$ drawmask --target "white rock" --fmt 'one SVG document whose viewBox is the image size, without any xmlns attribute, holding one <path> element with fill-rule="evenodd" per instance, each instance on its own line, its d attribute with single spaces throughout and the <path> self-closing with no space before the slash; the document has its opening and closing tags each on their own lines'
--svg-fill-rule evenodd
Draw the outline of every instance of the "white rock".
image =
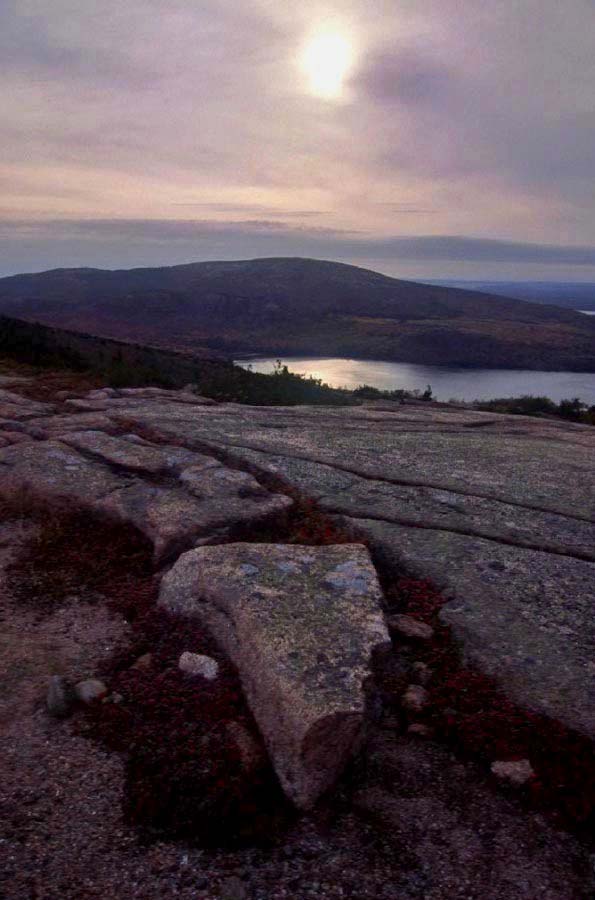
<svg viewBox="0 0 595 900">
<path fill-rule="evenodd" d="M 107 687 L 103 682 L 97 679 L 87 679 L 76 683 L 74 690 L 76 698 L 82 703 L 89 704 L 99 699 L 107 694 Z"/>
<path fill-rule="evenodd" d="M 520 759 L 522 760 L 500 761 L 492 762 L 491 769 L 492 773 L 501 780 L 509 783 L 515 786 L 521 786 L 534 777 L 535 773 L 528 759 Z"/>
<path fill-rule="evenodd" d="M 201 676 L 209 681 L 213 681 L 217 678 L 219 671 L 219 666 L 216 660 L 208 656 L 185 651 L 181 654 L 178 664 L 180 670 L 188 675 Z"/>
</svg>

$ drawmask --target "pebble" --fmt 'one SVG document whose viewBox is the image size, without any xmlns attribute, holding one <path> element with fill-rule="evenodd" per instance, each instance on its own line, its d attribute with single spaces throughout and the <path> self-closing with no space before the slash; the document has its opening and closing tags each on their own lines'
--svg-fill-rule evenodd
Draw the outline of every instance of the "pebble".
<svg viewBox="0 0 595 900">
<path fill-rule="evenodd" d="M 516 787 L 520 787 L 534 777 L 535 773 L 528 759 L 520 759 L 522 760 L 500 761 L 495 761 L 491 766 L 492 773 L 502 781 L 506 781 L 510 784 Z"/>
<path fill-rule="evenodd" d="M 108 387 L 97 389 L 90 391 L 87 395 L 87 399 L 104 399 L 111 398 L 117 396 L 117 393 L 115 389 Z"/>
<path fill-rule="evenodd" d="M 51 676 L 48 688 L 46 703 L 49 714 L 57 718 L 63 718 L 69 715 L 72 710 L 73 704 L 73 695 L 71 687 L 63 676 L 57 675 Z"/>
<path fill-rule="evenodd" d="M 178 666 L 181 671 L 190 675 L 199 675 L 209 681 L 213 681 L 217 678 L 219 671 L 219 666 L 216 660 L 208 656 L 193 653 L 186 651 L 181 654 L 179 659 Z"/>
<path fill-rule="evenodd" d="M 428 641 L 432 639 L 434 635 L 434 629 L 425 623 L 410 616 L 401 614 L 387 616 L 387 621 L 388 627 L 407 639 L 416 640 Z"/>
<path fill-rule="evenodd" d="M 406 709 L 412 712 L 421 712 L 428 705 L 428 693 L 423 686 L 413 684 L 408 686 L 402 698 L 402 706 Z"/>
<path fill-rule="evenodd" d="M 106 695 L 108 690 L 105 684 L 101 681 L 97 679 L 87 679 L 76 683 L 74 690 L 76 697 L 79 701 L 86 704 L 90 704 Z"/>
<path fill-rule="evenodd" d="M 107 703 L 120 704 L 124 701 L 123 695 L 117 692 L 112 693 L 107 696 L 102 698 L 102 703 L 105 704 Z"/>
<path fill-rule="evenodd" d="M 133 664 L 131 667 L 132 670 L 137 670 L 144 671 L 150 669 L 152 664 L 153 658 L 152 653 L 148 652 L 139 657 Z"/>
</svg>

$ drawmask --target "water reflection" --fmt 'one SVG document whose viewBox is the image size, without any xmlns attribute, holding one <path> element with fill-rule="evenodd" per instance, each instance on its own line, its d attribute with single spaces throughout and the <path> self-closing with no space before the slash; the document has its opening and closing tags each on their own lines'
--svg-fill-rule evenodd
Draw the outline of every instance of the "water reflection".
<svg viewBox="0 0 595 900">
<path fill-rule="evenodd" d="M 286 357 L 281 360 L 291 371 L 317 377 L 334 387 L 354 388 L 366 384 L 385 389 L 424 390 L 429 383 L 437 399 L 445 401 L 453 398 L 465 400 L 489 399 L 527 394 L 547 396 L 558 403 L 561 399 L 578 397 L 589 405 L 595 403 L 595 373 L 549 372 L 525 370 L 468 369 L 337 358 L 308 358 Z M 235 361 L 245 367 L 251 364 L 253 371 L 269 373 L 273 370 L 276 359 L 259 357 Z"/>
</svg>

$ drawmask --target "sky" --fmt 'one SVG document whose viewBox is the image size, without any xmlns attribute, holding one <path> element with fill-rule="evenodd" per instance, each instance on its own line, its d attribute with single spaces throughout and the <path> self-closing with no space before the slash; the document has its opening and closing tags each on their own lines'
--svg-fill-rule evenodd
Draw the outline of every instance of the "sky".
<svg viewBox="0 0 595 900">
<path fill-rule="evenodd" d="M 126 267 L 266 256 L 308 256 L 352 263 L 406 278 L 595 280 L 595 0 L 342 0 L 338 2 L 261 0 L 2 0 L 0 7 L 0 275 L 66 266 Z"/>
</svg>

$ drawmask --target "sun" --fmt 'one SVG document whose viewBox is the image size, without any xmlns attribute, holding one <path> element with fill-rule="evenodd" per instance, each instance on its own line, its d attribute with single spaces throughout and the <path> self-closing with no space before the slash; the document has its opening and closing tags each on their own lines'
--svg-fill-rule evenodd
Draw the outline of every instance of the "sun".
<svg viewBox="0 0 595 900">
<path fill-rule="evenodd" d="M 331 100 L 340 98 L 343 92 L 344 81 L 346 76 L 351 68 L 353 60 L 353 49 L 350 40 L 343 34 L 337 31 L 319 31 L 308 40 L 304 48 L 301 61 L 303 70 L 308 78 L 309 88 L 312 93 L 319 97 Z"/>
</svg>

